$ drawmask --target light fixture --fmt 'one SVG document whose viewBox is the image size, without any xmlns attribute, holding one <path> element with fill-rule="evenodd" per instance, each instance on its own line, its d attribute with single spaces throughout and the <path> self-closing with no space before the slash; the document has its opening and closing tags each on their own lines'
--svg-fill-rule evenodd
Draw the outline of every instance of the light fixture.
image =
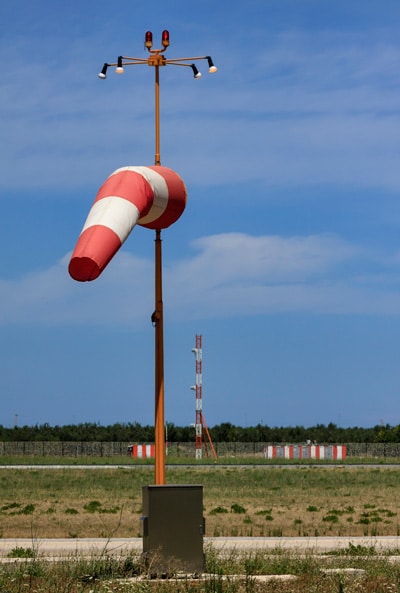
<svg viewBox="0 0 400 593">
<path fill-rule="evenodd" d="M 162 44 L 164 48 L 168 47 L 170 43 L 169 38 L 169 31 L 167 30 L 163 30 L 162 35 Z"/>
<path fill-rule="evenodd" d="M 194 78 L 197 79 L 201 78 L 202 74 L 199 71 L 195 65 L 196 64 L 191 64 L 191 68 L 192 68 L 194 74 Z"/>
<path fill-rule="evenodd" d="M 102 79 L 106 79 L 106 75 L 108 66 L 107 62 L 106 64 L 105 62 L 101 71 L 98 75 L 98 77 Z"/>
<path fill-rule="evenodd" d="M 217 71 L 217 67 L 214 64 L 210 56 L 206 56 L 207 62 L 208 60 L 209 69 L 209 73 L 215 73 Z"/>
<path fill-rule="evenodd" d="M 145 34 L 145 47 L 149 49 L 152 47 L 153 43 L 152 37 L 152 33 L 151 31 L 147 31 Z"/>
<path fill-rule="evenodd" d="M 122 62 L 122 56 L 119 56 L 117 62 L 117 66 L 115 72 L 118 74 L 123 74 L 124 72 L 124 70 Z"/>
</svg>

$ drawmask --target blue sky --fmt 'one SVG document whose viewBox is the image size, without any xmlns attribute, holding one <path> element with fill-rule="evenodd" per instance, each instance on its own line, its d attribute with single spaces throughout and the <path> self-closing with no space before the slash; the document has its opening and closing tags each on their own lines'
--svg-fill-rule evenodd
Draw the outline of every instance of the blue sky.
<svg viewBox="0 0 400 593">
<path fill-rule="evenodd" d="M 0 7 L 1 37 L 0 158 L 0 357 L 1 425 L 40 424 L 154 422 L 154 330 L 149 319 L 153 310 L 154 232 L 137 226 L 98 281 L 80 284 L 66 273 L 71 252 L 99 187 L 113 170 L 126 165 L 152 165 L 154 160 L 154 71 L 146 66 L 132 66 L 120 77 L 110 71 L 105 82 L 96 77 L 103 63 L 122 55 L 146 57 L 143 44 L 145 30 L 152 30 L 156 47 L 163 28 L 171 32 L 167 57 L 212 55 L 219 72 L 210 76 L 203 62 L 197 63 L 204 76 L 195 81 L 190 70 L 170 67 L 161 70 L 161 162 L 182 175 L 188 190 L 188 207 L 179 221 L 163 233 L 165 340 L 166 420 L 182 426 L 194 422 L 195 335 L 203 335 L 203 406 L 208 426 L 228 421 L 235 424 L 304 425 L 333 422 L 345 427 L 400 423 L 400 198 L 400 5 L 394 0 L 337 0 L 233 0 L 229 3 L 180 1 L 113 5 L 102 0 L 2 1 Z"/>
</svg>

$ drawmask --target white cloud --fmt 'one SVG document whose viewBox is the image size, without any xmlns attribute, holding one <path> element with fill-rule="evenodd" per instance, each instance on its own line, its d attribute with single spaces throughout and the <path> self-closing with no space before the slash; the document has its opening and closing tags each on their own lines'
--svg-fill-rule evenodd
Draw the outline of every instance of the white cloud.
<svg viewBox="0 0 400 593">
<path fill-rule="evenodd" d="M 186 273 L 190 274 L 192 282 L 196 277 L 211 286 L 240 282 L 250 282 L 254 279 L 261 279 L 270 285 L 285 281 L 303 281 L 332 267 L 332 266 L 356 255 L 359 250 L 332 236 L 289 237 L 267 236 L 255 237 L 240 233 L 227 233 L 199 239 L 191 244 L 200 252 L 199 256 L 178 266 L 175 273 L 182 279 Z"/>
<path fill-rule="evenodd" d="M 257 237 L 235 233 L 200 238 L 193 242 L 194 255 L 176 262 L 164 262 L 164 305 L 169 318 L 187 319 L 257 315 L 291 311 L 317 313 L 356 313 L 386 315 L 400 315 L 398 292 L 400 281 L 398 261 L 396 254 L 391 258 L 392 268 L 388 263 L 391 256 L 376 270 L 379 260 L 374 254 L 350 244 L 334 236 L 285 237 L 271 236 Z M 67 273 L 68 256 L 49 269 L 30 274 L 17 280 L 0 282 L 0 324 L 27 324 L 134 325 L 148 323 L 154 307 L 153 262 L 121 251 L 99 279 L 90 283 L 77 283 L 70 279 Z M 353 270 L 361 260 L 366 265 L 373 262 L 375 272 L 361 274 Z"/>
<path fill-rule="evenodd" d="M 150 316 L 153 309 L 150 301 L 152 272 L 150 263 L 122 252 L 115 257 L 112 264 L 96 282 L 88 283 L 77 283 L 70 278 L 67 269 L 71 253 L 48 269 L 31 273 L 16 280 L 0 281 L 0 301 L 1 305 L 0 324 L 28 324 L 59 325 L 71 324 L 94 325 L 106 325 L 142 322 L 146 315 Z"/>
</svg>

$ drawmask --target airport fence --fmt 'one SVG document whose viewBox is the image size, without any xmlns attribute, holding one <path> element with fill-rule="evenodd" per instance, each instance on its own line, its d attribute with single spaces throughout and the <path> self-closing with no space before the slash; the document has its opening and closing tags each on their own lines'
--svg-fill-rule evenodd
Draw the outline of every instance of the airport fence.
<svg viewBox="0 0 400 593">
<path fill-rule="evenodd" d="M 23 442 L 0 442 L 0 457 L 10 456 L 67 457 L 103 457 L 130 456 L 129 448 L 138 443 L 126 442 L 68 442 L 46 441 L 27 441 Z M 252 457 L 263 458 L 265 450 L 268 445 L 280 445 L 284 443 L 242 442 L 218 442 L 213 444 L 218 458 Z M 400 458 L 400 443 L 347 443 L 347 457 L 356 458 Z M 170 457 L 193 458 L 195 453 L 195 446 L 193 442 L 168 443 L 167 453 Z M 207 450 L 203 448 L 203 457 L 207 457 Z M 208 447 L 208 455 L 212 458 L 212 452 Z"/>
</svg>

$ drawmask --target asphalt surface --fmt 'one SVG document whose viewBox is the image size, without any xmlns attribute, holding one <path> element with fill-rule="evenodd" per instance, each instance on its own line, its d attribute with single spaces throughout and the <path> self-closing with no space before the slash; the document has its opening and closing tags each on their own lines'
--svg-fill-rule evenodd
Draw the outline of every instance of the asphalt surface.
<svg viewBox="0 0 400 593">
<path fill-rule="evenodd" d="M 217 469 L 278 469 L 308 469 L 312 468 L 337 469 L 400 469 L 400 464 L 396 463 L 371 463 L 343 464 L 339 463 L 325 464 L 273 464 L 269 463 L 257 464 L 225 464 L 221 463 L 211 464 L 167 464 L 165 469 L 208 469 L 212 470 Z M 154 464 L 131 464 L 98 464 L 93 465 L 85 464 L 26 464 L 0 465 L 0 471 L 9 469 L 18 470 L 36 470 L 40 469 L 71 470 L 81 469 L 90 470 L 121 469 L 142 470 L 142 469 L 154 471 Z"/>
<path fill-rule="evenodd" d="M 348 548 L 350 545 L 375 548 L 376 552 L 398 553 L 400 549 L 400 537 L 394 536 L 381 536 L 377 537 L 293 537 L 289 538 L 257 537 L 204 537 L 204 547 L 210 546 L 217 551 L 229 553 L 233 551 L 242 552 L 248 552 L 260 550 L 272 550 L 281 549 L 300 552 L 325 553 L 336 550 Z M 142 538 L 114 538 L 110 539 L 96 538 L 85 538 L 75 539 L 69 538 L 47 539 L 9 539 L 0 539 L 0 560 L 9 557 L 10 553 L 17 548 L 34 550 L 35 555 L 42 557 L 54 557 L 93 556 L 104 553 L 116 555 L 122 555 L 130 553 L 141 554 L 142 550 Z"/>
</svg>

